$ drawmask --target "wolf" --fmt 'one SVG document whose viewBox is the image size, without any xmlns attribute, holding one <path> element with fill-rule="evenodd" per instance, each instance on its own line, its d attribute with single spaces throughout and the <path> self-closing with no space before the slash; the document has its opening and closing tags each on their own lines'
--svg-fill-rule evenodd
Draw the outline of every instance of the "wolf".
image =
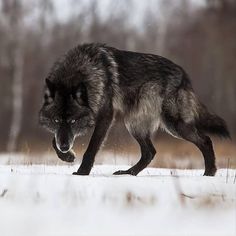
<svg viewBox="0 0 236 236">
<path fill-rule="evenodd" d="M 209 134 L 227 138 L 231 138 L 228 129 L 223 119 L 207 110 L 206 106 L 201 103 L 195 94 L 188 75 L 181 67 L 168 59 L 158 55 L 120 50 L 100 43 L 90 43 L 76 46 L 61 57 L 55 62 L 45 80 L 45 91 L 43 105 L 39 113 L 39 120 L 40 124 L 54 134 L 52 145 L 61 161 L 74 162 L 75 154 L 72 149 L 74 141 L 77 136 L 85 134 L 88 130 L 93 129 L 93 133 L 78 170 L 72 174 L 79 175 L 88 175 L 92 168 L 98 151 L 106 136 L 116 114 L 120 114 L 127 129 L 141 147 L 141 158 L 135 165 L 127 170 L 115 171 L 115 175 L 129 174 L 136 175 L 146 167 L 154 158 L 156 151 L 151 140 L 152 135 L 160 128 L 175 137 L 189 141 L 196 145 L 203 155 L 205 166 L 204 176 L 214 176 L 216 172 L 215 156 L 212 143 Z"/>
</svg>

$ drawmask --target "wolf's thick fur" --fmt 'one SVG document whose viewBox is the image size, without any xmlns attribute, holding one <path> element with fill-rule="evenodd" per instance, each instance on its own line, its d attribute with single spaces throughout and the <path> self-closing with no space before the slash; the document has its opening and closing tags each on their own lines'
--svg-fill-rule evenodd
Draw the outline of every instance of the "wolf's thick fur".
<svg viewBox="0 0 236 236">
<path fill-rule="evenodd" d="M 126 126 L 130 133 L 137 141 L 141 148 L 141 158 L 136 165 L 127 170 L 120 170 L 113 174 L 127 174 L 136 175 L 150 163 L 156 152 L 151 141 L 151 135 L 161 127 L 173 136 L 187 140 L 195 144 L 202 152 L 205 162 L 205 175 L 214 175 L 216 171 L 215 158 L 211 140 L 205 133 L 214 134 L 218 136 L 229 137 L 229 133 L 224 120 L 217 116 L 208 112 L 206 108 L 198 99 L 194 93 L 189 78 L 183 69 L 169 60 L 160 56 L 120 50 L 100 44 L 83 44 L 72 49 L 54 65 L 46 80 L 45 101 L 40 113 L 40 123 L 56 135 L 53 141 L 53 146 L 60 159 L 67 161 L 73 161 L 75 157 L 71 150 L 75 137 L 94 127 L 94 131 L 80 167 L 74 174 L 89 174 L 93 165 L 95 156 L 101 145 L 112 122 L 115 113 L 119 112 L 122 116 Z"/>
</svg>

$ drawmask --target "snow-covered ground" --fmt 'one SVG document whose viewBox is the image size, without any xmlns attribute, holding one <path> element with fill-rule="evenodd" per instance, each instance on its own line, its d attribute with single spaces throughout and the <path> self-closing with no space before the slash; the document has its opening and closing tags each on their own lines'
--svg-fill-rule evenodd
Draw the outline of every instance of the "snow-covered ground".
<svg viewBox="0 0 236 236">
<path fill-rule="evenodd" d="M 219 169 L 215 177 L 202 177 L 203 170 L 178 170 L 147 168 L 136 177 L 132 176 L 112 176 L 113 172 L 119 169 L 126 169 L 128 166 L 102 165 L 95 166 L 90 176 L 72 176 L 71 173 L 77 169 L 79 165 L 0 165 L 0 236 L 13 236 L 22 235 L 27 236 L 68 235 L 149 235 L 182 235 L 220 235 L 225 236 L 236 235 L 236 170 Z"/>
</svg>

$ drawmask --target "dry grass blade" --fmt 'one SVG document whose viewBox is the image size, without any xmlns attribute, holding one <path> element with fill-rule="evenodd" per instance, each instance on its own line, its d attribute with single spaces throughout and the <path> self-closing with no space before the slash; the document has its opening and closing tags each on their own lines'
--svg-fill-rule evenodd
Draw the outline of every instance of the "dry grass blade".
<svg viewBox="0 0 236 236">
<path fill-rule="evenodd" d="M 8 189 L 4 189 L 0 195 L 0 197 L 4 197 L 8 191 Z"/>
</svg>

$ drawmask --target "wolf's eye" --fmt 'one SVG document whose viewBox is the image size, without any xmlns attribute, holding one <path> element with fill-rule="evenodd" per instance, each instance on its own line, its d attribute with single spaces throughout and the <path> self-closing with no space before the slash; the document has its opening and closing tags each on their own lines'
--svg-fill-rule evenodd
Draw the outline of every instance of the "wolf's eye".
<svg viewBox="0 0 236 236">
<path fill-rule="evenodd" d="M 54 119 L 55 124 L 56 123 L 59 123 L 59 120 L 58 119 Z"/>
<path fill-rule="evenodd" d="M 74 119 L 73 119 L 69 122 L 72 124 L 73 124 L 77 121 Z"/>
</svg>

